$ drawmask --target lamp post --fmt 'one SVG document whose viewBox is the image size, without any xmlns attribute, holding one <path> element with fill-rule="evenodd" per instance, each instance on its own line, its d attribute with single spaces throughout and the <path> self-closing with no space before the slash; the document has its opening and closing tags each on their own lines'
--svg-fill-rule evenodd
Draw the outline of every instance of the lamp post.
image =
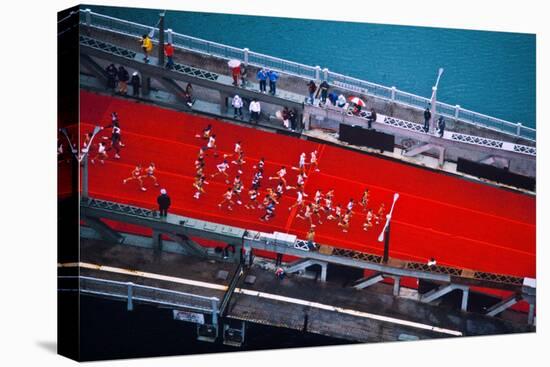
<svg viewBox="0 0 550 367">
<path fill-rule="evenodd" d="M 430 104 L 431 104 L 430 113 L 431 111 L 431 116 L 429 124 L 429 134 L 433 134 L 435 130 L 435 116 L 436 112 L 437 94 L 437 90 L 440 79 L 444 71 L 444 69 L 439 67 L 437 79 L 435 84 L 436 85 L 432 87 L 432 94 Z"/>
<path fill-rule="evenodd" d="M 399 197 L 399 193 L 395 193 L 393 198 L 393 202 L 390 211 L 386 217 L 386 222 L 384 227 L 378 238 L 378 242 L 384 242 L 384 247 L 383 262 L 386 263 L 388 262 L 389 254 L 390 227 L 390 223 L 395 204 Z"/>
<path fill-rule="evenodd" d="M 78 169 L 75 168 L 78 167 L 78 163 L 82 162 L 83 166 L 82 187 L 82 197 L 87 199 L 88 195 L 88 154 L 89 150 L 92 145 L 94 139 L 98 132 L 102 130 L 100 126 L 95 126 L 89 143 L 87 147 L 82 149 L 82 155 L 78 155 L 78 149 L 74 147 L 67 132 L 65 127 L 58 130 L 64 135 L 68 142 L 72 152 L 73 156 L 74 169 L 72 174 L 73 182 L 73 191 L 78 193 Z"/>
<path fill-rule="evenodd" d="M 159 15 L 160 19 L 159 20 L 159 38 L 158 57 L 158 62 L 159 66 L 164 66 L 164 22 L 165 12 L 159 13 Z"/>
</svg>

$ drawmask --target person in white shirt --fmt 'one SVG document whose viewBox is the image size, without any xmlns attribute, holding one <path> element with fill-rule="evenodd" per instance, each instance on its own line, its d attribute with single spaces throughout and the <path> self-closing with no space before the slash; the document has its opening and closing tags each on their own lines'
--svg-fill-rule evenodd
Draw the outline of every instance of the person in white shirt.
<svg viewBox="0 0 550 367">
<path fill-rule="evenodd" d="M 255 121 L 256 124 L 258 124 L 260 116 L 261 108 L 260 102 L 256 99 L 253 99 L 249 106 L 249 110 L 251 115 L 250 118 L 250 122 Z"/>
<path fill-rule="evenodd" d="M 229 176 L 226 171 L 229 166 L 229 165 L 226 159 L 224 161 L 216 166 L 218 170 L 219 171 L 211 175 L 211 178 L 213 178 L 220 174 L 224 175 L 226 177 L 225 181 L 228 185 L 229 183 L 229 179 L 228 181 Z"/>
<path fill-rule="evenodd" d="M 236 118 L 239 116 L 240 119 L 244 118 L 243 117 L 242 109 L 243 105 L 243 102 L 240 96 L 239 95 L 235 95 L 232 100 L 232 105 L 234 109 L 234 118 Z"/>
</svg>

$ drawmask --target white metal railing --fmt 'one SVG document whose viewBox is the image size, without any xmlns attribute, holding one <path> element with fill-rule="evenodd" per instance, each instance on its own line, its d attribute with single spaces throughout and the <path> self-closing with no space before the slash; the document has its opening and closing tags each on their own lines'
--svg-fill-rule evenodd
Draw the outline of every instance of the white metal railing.
<svg viewBox="0 0 550 367">
<path fill-rule="evenodd" d="M 129 310 L 133 310 L 133 302 L 137 301 L 172 307 L 179 307 L 191 310 L 212 314 L 214 319 L 217 317 L 219 302 L 218 297 L 208 297 L 166 289 L 137 284 L 130 282 L 124 282 L 84 276 L 57 276 L 60 281 L 74 280 L 78 282 L 77 284 L 71 283 L 59 283 L 58 287 L 60 291 L 78 291 L 82 293 L 108 297 L 126 300 Z"/>
<path fill-rule="evenodd" d="M 167 39 L 171 39 L 173 44 L 177 48 L 181 48 L 208 55 L 225 59 L 238 59 L 247 64 L 259 67 L 267 67 L 288 74 L 310 80 L 325 80 L 341 89 L 373 96 L 418 109 L 425 109 L 431 99 L 402 91 L 394 87 L 389 87 L 352 77 L 332 72 L 319 66 L 315 67 L 294 62 L 251 51 L 246 48 L 239 48 L 205 40 L 173 32 L 171 29 L 167 29 Z M 520 123 L 514 123 L 465 109 L 458 105 L 452 105 L 437 101 L 436 111 L 443 116 L 510 135 L 524 138 L 532 141 L 536 140 L 536 129 L 527 127 Z M 88 9 L 82 9 L 79 13 L 81 24 L 130 36 L 139 37 L 145 34 L 153 33 L 152 42 L 158 42 L 159 29 L 157 27 L 149 26 L 96 13 Z"/>
</svg>

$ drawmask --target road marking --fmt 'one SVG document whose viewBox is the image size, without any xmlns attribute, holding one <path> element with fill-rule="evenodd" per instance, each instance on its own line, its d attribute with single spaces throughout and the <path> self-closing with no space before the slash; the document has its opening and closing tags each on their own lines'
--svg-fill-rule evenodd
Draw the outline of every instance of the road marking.
<svg viewBox="0 0 550 367">
<path fill-rule="evenodd" d="M 456 336 L 463 336 L 462 332 L 454 330 L 442 328 L 430 325 L 387 316 L 349 309 L 320 303 L 268 293 L 246 289 L 236 288 L 235 293 L 261 298 L 311 307 L 324 310 L 390 323 Z M 70 263 L 59 263 L 58 267 L 63 268 L 74 267 L 78 267 L 108 272 L 128 275 L 171 282 L 175 283 L 188 285 L 217 290 L 226 291 L 229 287 L 217 284 L 169 276 L 158 274 L 94 264 L 83 262 L 72 262 Z"/>
</svg>

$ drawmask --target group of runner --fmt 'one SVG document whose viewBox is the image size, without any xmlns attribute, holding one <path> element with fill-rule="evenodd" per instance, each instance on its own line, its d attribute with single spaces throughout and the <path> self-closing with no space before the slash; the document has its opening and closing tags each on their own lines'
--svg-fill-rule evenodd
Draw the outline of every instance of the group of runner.
<svg viewBox="0 0 550 367">
<path fill-rule="evenodd" d="M 296 201 L 288 207 L 289 212 L 297 208 L 296 217 L 308 222 L 310 227 L 309 232 L 314 233 L 314 228 L 325 221 L 335 221 L 343 232 L 348 232 L 352 216 L 357 212 L 353 210 L 356 203 L 352 197 L 343 210 L 341 203 L 333 207 L 334 193 L 333 188 L 323 194 L 321 190 L 317 190 L 312 200 L 308 202 L 305 198 L 309 196 L 304 191 L 305 183 L 309 172 L 319 172 L 318 159 L 319 152 L 315 150 L 310 153 L 309 162 L 305 152 L 301 153 L 296 166 L 290 168 L 297 172 L 295 185 L 287 181 L 287 168 L 283 166 L 274 174 L 267 177 L 269 181 L 276 181 L 276 186 L 266 187 L 263 198 L 260 189 L 264 174 L 265 159 L 261 158 L 257 164 L 253 166 L 254 172 L 250 186 L 247 192 L 248 200 L 243 206 L 247 209 L 264 209 L 264 213 L 259 219 L 264 222 L 274 218 L 276 208 L 285 191 L 296 190 Z M 218 176 L 222 177 L 228 186 L 222 195 L 222 199 L 218 204 L 218 208 L 232 211 L 235 205 L 243 205 L 243 195 L 244 185 L 242 179 L 244 161 L 244 153 L 241 141 L 236 141 L 232 154 L 224 154 L 220 163 L 216 165 L 216 172 L 210 175 L 212 179 Z M 195 190 L 193 197 L 198 200 L 205 191 L 206 180 L 205 167 L 205 157 L 208 151 L 212 151 L 215 158 L 219 157 L 212 125 L 208 125 L 201 133 L 194 136 L 207 141 L 206 145 L 200 148 L 195 163 L 196 174 L 193 186 Z M 370 191 L 365 189 L 360 202 L 365 219 L 362 229 L 366 231 L 383 221 L 385 214 L 385 203 L 381 205 L 375 213 L 373 208 L 369 208 Z M 229 173 L 231 165 L 237 165 L 237 172 L 232 181 Z"/>
</svg>

